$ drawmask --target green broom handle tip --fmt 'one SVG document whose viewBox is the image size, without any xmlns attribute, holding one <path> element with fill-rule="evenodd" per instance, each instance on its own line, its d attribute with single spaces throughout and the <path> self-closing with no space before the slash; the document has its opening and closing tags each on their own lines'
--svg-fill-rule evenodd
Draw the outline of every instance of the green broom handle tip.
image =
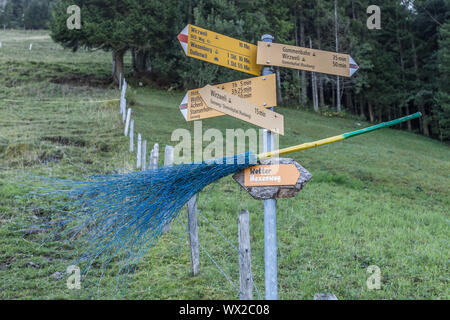
<svg viewBox="0 0 450 320">
<path fill-rule="evenodd" d="M 257 159 L 264 159 L 272 157 L 290 153 L 308 149 L 317 147 L 322 145 L 339 141 L 362 134 L 376 130 L 394 125 L 417 118 L 421 117 L 423 115 L 419 112 L 400 118 L 391 121 L 385 122 L 366 128 L 323 139 L 286 148 L 274 151 L 262 153 L 257 155 Z"/>
<path fill-rule="evenodd" d="M 344 139 L 359 135 L 365 133 L 379 129 L 387 127 L 394 125 L 417 118 L 421 117 L 422 116 L 421 112 L 416 112 L 416 113 L 390 121 L 381 123 L 378 124 L 370 127 L 346 133 L 343 134 Z"/>
</svg>

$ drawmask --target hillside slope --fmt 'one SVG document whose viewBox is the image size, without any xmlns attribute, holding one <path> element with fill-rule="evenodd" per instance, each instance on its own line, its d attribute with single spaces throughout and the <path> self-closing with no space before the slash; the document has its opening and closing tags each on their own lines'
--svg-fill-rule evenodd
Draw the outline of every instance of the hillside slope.
<svg viewBox="0 0 450 320">
<path fill-rule="evenodd" d="M 393 129 L 385 129 L 367 135 L 291 155 L 313 174 L 313 178 L 296 198 L 279 200 L 277 204 L 279 295 L 281 299 L 311 299 L 316 292 L 331 292 L 341 299 L 448 299 L 448 245 L 450 150 L 448 146 L 425 137 Z M 82 290 L 67 290 L 65 270 L 79 254 L 58 237 L 44 243 L 46 232 L 28 234 L 11 229 L 10 223 L 26 217 L 41 220 L 48 216 L 45 200 L 29 197 L 19 180 L 36 174 L 48 176 L 68 177 L 110 172 L 125 172 L 135 169 L 135 153 L 128 153 L 128 138 L 124 137 L 117 101 L 103 102 L 120 97 L 118 91 L 108 87 L 110 53 L 62 50 L 41 32 L 0 32 L 3 44 L 0 53 L 0 298 L 9 299 L 114 297 L 118 295 L 114 271 L 107 272 L 97 290 L 98 274 L 94 273 L 82 281 Z M 170 230 L 142 260 L 122 297 L 133 299 L 236 299 L 240 296 L 205 253 L 201 251 L 201 274 L 195 278 L 190 275 L 188 240 L 183 226 L 175 221 Z M 264 248 L 263 203 L 253 199 L 228 177 L 204 189 L 198 198 L 200 243 L 238 286 L 239 270 L 237 252 L 221 235 L 237 246 L 237 216 L 241 209 L 248 209 L 251 215 L 251 244 L 254 278 L 260 292 L 264 294 Z M 150 145 L 158 142 L 161 150 L 167 144 L 176 144 L 170 140 L 173 130 L 183 127 L 193 132 L 193 123 L 186 123 L 177 108 L 185 93 L 142 87 L 130 79 L 129 95 L 136 129 Z M 281 147 L 331 136 L 371 125 L 357 120 L 323 116 L 301 109 L 276 107 L 285 116 L 285 136 L 280 138 Z M 213 127 L 221 130 L 253 127 L 243 122 L 225 116 L 202 121 L 203 131 Z M 367 290 L 368 265 L 376 265 L 381 269 L 382 282 L 380 290 Z M 34 38 L 32 51 L 28 50 L 30 38 Z M 184 210 L 179 219 L 185 224 Z"/>
</svg>

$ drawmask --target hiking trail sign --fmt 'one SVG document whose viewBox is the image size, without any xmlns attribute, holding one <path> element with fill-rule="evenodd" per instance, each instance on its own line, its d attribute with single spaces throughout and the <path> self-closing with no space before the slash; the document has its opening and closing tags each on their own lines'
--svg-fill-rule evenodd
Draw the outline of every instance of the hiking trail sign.
<svg viewBox="0 0 450 320">
<path fill-rule="evenodd" d="M 258 49 L 256 45 L 242 41 L 205 29 L 189 24 L 188 24 L 177 37 L 186 55 L 194 58 L 236 70 L 255 75 L 260 75 L 261 66 L 256 64 L 257 51 Z"/>
<path fill-rule="evenodd" d="M 257 77 L 241 80 L 215 85 L 213 86 L 227 92 L 249 101 L 262 109 L 276 106 L 276 78 L 274 73 L 270 75 Z M 220 112 L 215 109 L 208 107 L 199 94 L 200 87 L 199 89 L 189 90 L 185 96 L 179 107 L 182 114 L 186 121 L 200 120 L 224 115 L 224 113 Z"/>
<path fill-rule="evenodd" d="M 350 55 L 302 47 L 287 45 L 283 44 L 258 41 L 257 59 L 257 63 L 263 65 L 271 65 L 309 71 L 347 77 L 351 77 L 359 68 L 356 63 Z"/>
<path fill-rule="evenodd" d="M 216 88 L 210 85 L 207 85 L 199 90 L 200 95 L 207 106 L 221 112 L 239 119 L 253 124 L 284 136 L 284 116 L 268 109 L 263 109 L 252 103 L 235 95 L 227 93 L 226 91 Z"/>
<path fill-rule="evenodd" d="M 295 185 L 300 175 L 300 173 L 294 163 L 289 164 L 277 164 L 259 165 L 250 167 L 244 170 L 244 184 L 246 187 L 267 186 L 284 186 Z"/>
<path fill-rule="evenodd" d="M 252 166 L 233 175 L 233 179 L 255 199 L 260 200 L 264 200 L 282 198 L 288 198 L 295 197 L 298 193 L 313 176 L 302 166 L 292 159 L 288 158 L 279 158 L 276 157 L 260 161 L 260 165 Z M 285 184 L 281 185 L 276 184 L 275 181 L 263 183 L 261 182 L 247 183 L 247 180 L 250 176 L 252 168 L 254 174 L 260 177 L 266 177 L 266 180 L 278 180 L 277 176 L 280 176 L 280 181 L 284 181 Z M 292 177 L 287 178 L 286 174 L 292 174 Z M 268 173 L 267 169 L 274 169 L 269 172 Z"/>
</svg>

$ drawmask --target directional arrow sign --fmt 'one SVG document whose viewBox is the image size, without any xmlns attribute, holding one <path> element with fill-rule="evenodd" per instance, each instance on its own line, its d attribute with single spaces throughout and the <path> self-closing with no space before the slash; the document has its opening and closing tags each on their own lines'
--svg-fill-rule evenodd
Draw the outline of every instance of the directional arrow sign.
<svg viewBox="0 0 450 320">
<path fill-rule="evenodd" d="M 250 167 L 244 170 L 244 186 L 250 187 L 261 186 L 292 186 L 296 185 L 299 177 L 300 173 L 295 164 L 291 163 L 292 164 L 279 164 L 259 165 Z"/>
<path fill-rule="evenodd" d="M 268 109 L 263 109 L 248 101 L 239 97 L 228 93 L 224 90 L 218 89 L 212 86 L 208 85 L 199 90 L 200 95 L 208 107 L 212 108 L 218 111 L 242 120 L 267 129 L 284 136 L 284 120 L 283 115 L 279 114 Z"/>
<path fill-rule="evenodd" d="M 198 59 L 226 67 L 255 75 L 260 75 L 261 67 L 256 64 L 257 46 L 214 32 L 190 24 L 189 23 L 177 37 L 186 55 Z"/>
<path fill-rule="evenodd" d="M 307 48 L 274 43 L 263 42 L 259 41 L 258 44 L 257 59 L 257 63 L 263 65 L 272 65 L 303 70 L 342 76 L 350 77 L 357 71 L 359 67 L 350 55 L 337 53 L 326 51 Z"/>
<path fill-rule="evenodd" d="M 271 75 L 257 77 L 220 84 L 213 86 L 227 92 L 249 101 L 261 108 L 266 108 L 276 106 L 276 81 L 275 74 L 269 74 Z M 207 106 L 199 94 L 199 89 L 194 89 L 187 92 L 180 106 L 180 110 L 186 121 L 191 121 L 215 117 L 224 115 L 225 114 Z"/>
</svg>

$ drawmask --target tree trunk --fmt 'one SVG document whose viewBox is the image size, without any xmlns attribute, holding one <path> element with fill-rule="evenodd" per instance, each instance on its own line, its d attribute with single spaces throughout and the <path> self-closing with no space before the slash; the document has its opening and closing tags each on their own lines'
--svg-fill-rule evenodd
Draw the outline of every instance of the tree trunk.
<svg viewBox="0 0 450 320">
<path fill-rule="evenodd" d="M 320 73 L 315 75 L 318 79 L 318 83 L 319 99 L 319 104 L 322 108 L 325 104 L 324 99 L 323 77 Z M 317 30 L 318 45 L 318 49 L 321 50 L 321 36 L 320 25 L 318 25 L 316 30 Z"/>
<path fill-rule="evenodd" d="M 277 66 L 276 71 L 276 75 L 277 93 L 277 104 L 281 104 L 280 105 L 284 102 L 283 101 L 281 86 L 281 81 L 279 68 Z"/>
<path fill-rule="evenodd" d="M 306 105 L 307 103 L 307 86 L 306 71 L 302 70 L 301 73 L 301 85 L 302 83 L 301 92 L 301 100 L 302 104 Z M 300 45 L 305 48 L 305 39 L 304 24 L 301 18 L 299 19 L 300 33 Z"/>
<path fill-rule="evenodd" d="M 370 122 L 374 122 L 375 121 L 374 116 L 373 108 L 371 102 L 368 102 L 369 116 Z"/>
<path fill-rule="evenodd" d="M 134 62 L 133 69 L 137 72 L 145 72 L 149 70 L 149 66 L 148 64 L 149 58 L 149 51 L 150 50 L 146 49 L 139 48 L 134 50 L 134 58 L 135 64 Z"/>
<path fill-rule="evenodd" d="M 124 58 L 125 50 L 117 50 L 112 52 L 114 63 L 114 68 L 113 79 L 115 84 L 119 85 L 120 79 L 123 81 L 124 77 Z"/>
<path fill-rule="evenodd" d="M 411 121 L 407 121 L 407 125 L 408 131 L 412 131 L 412 128 Z M 410 114 L 409 103 L 407 103 L 406 108 L 406 114 L 408 115 Z"/>
<path fill-rule="evenodd" d="M 360 116 L 364 118 L 362 119 L 366 119 L 366 117 L 364 111 L 364 101 L 362 96 L 360 96 Z"/>
<path fill-rule="evenodd" d="M 353 106 L 352 98 L 351 93 L 349 89 L 345 89 L 346 105 L 347 108 L 351 110 L 356 114 L 356 113 Z"/>
<path fill-rule="evenodd" d="M 311 86 L 312 90 L 313 106 L 315 112 L 318 113 L 319 111 L 318 104 L 317 85 L 316 78 L 316 74 L 315 72 L 311 72 Z M 311 38 L 309 38 L 310 47 L 312 50 L 312 42 Z"/>
<path fill-rule="evenodd" d="M 336 47 L 336 51 L 337 53 L 339 49 L 338 32 L 338 24 L 337 5 L 337 0 L 334 1 L 334 5 L 335 13 L 334 11 L 335 19 L 335 35 Z M 336 96 L 337 100 L 336 107 L 338 112 L 342 111 L 341 110 L 340 87 L 340 78 L 341 77 L 337 76 L 336 89 Z"/>
<path fill-rule="evenodd" d="M 402 91 L 405 91 L 405 70 L 403 52 L 402 44 L 400 39 L 398 26 L 397 25 L 396 31 L 396 35 L 397 43 L 399 48 L 400 62 L 402 73 L 401 75 Z M 412 131 L 411 125 L 411 121 L 407 121 L 407 125 L 408 131 Z M 407 102 L 406 107 L 406 112 L 408 116 L 409 114 L 409 107 Z M 403 123 L 401 123 L 399 128 L 403 128 Z"/>
<path fill-rule="evenodd" d="M 426 114 L 424 106 L 422 102 L 418 102 L 418 108 L 421 113 L 422 113 L 422 117 L 419 118 L 420 122 L 421 130 L 425 136 L 430 136 L 428 125 L 425 120 Z M 411 38 L 411 43 L 413 54 L 414 67 L 414 71 L 416 76 L 416 82 L 417 84 L 416 89 L 419 90 L 420 83 L 420 79 L 418 71 L 418 65 L 416 49 L 414 39 L 412 35 Z"/>
<path fill-rule="evenodd" d="M 136 60 L 136 50 L 137 49 L 133 48 L 131 50 L 132 65 L 132 69 L 135 71 L 137 71 Z"/>
<path fill-rule="evenodd" d="M 298 33 L 298 24 L 297 13 L 295 13 L 294 18 L 294 29 L 295 45 L 298 46 L 300 45 L 299 37 Z M 296 69 L 298 70 L 294 70 L 294 73 L 295 71 L 297 76 L 296 80 L 296 84 L 300 83 L 298 82 L 301 77 L 300 74 L 300 70 Z M 302 104 L 302 100 L 301 87 L 299 89 L 298 99 L 298 103 L 301 104 Z M 294 77 L 295 79 L 295 74 Z"/>
<path fill-rule="evenodd" d="M 331 107 L 335 107 L 336 97 L 336 93 L 335 86 L 334 82 L 331 82 L 332 92 L 332 102 Z"/>
</svg>

